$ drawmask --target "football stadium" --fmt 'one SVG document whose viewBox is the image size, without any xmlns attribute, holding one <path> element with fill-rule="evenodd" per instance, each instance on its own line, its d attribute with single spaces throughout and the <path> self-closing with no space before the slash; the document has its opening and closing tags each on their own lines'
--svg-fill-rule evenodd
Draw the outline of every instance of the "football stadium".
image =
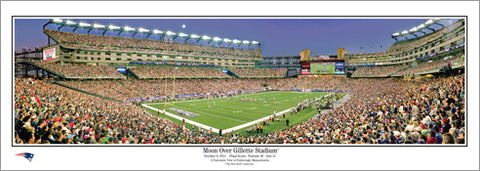
<svg viewBox="0 0 480 171">
<path fill-rule="evenodd" d="M 43 23 L 42 31 L 48 42 L 40 47 L 15 50 L 14 107 L 14 144 L 239 144 L 406 144 L 465 144 L 466 130 L 465 48 L 466 22 L 465 18 L 426 18 L 415 24 L 388 31 L 393 33 L 385 36 L 393 42 L 380 51 L 358 44 L 361 52 L 349 53 L 350 49 L 342 47 L 335 48 L 336 54 L 323 55 L 310 49 L 302 49 L 295 55 L 264 56 L 262 50 L 269 40 L 245 40 L 241 37 L 229 38 L 209 34 L 196 34 L 196 29 L 179 32 L 144 26 L 126 26 L 111 24 L 106 20 L 87 22 L 78 19 L 52 18 Z"/>
</svg>

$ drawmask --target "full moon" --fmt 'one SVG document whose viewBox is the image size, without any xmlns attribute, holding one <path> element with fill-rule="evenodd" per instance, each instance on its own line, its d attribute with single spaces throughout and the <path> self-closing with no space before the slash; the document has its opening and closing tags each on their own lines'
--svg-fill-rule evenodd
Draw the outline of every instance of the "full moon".
<svg viewBox="0 0 480 171">
<path fill-rule="evenodd" d="M 182 28 L 186 28 L 186 25 L 184 24 L 183 23 Z"/>
</svg>

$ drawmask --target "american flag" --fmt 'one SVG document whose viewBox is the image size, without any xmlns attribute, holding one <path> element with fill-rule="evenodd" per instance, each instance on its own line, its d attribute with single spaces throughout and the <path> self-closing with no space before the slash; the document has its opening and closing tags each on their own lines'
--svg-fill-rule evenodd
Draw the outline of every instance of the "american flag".
<svg viewBox="0 0 480 171">
<path fill-rule="evenodd" d="M 16 154 L 16 156 L 19 156 L 24 157 L 30 161 L 30 163 L 33 158 L 34 154 L 26 152 L 23 153 Z"/>
</svg>

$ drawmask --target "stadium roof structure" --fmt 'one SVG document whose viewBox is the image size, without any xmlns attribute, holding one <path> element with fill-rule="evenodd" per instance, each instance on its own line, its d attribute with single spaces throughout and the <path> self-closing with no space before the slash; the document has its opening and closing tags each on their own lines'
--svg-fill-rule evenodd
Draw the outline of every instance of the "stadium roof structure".
<svg viewBox="0 0 480 171">
<path fill-rule="evenodd" d="M 436 25 L 438 25 L 442 27 L 440 28 L 444 28 L 444 25 L 439 22 L 440 21 L 443 19 L 439 18 L 434 18 L 426 21 L 426 22 L 414 27 L 409 30 L 405 30 L 401 32 L 397 32 L 392 34 L 392 38 L 398 41 L 398 38 L 401 37 L 405 38 L 405 40 L 406 40 L 410 39 L 407 37 L 410 35 L 415 37 L 416 38 L 420 37 L 416 34 L 420 33 L 424 34 L 420 36 L 424 36 L 428 34 L 423 30 L 427 29 L 432 31 L 433 32 L 437 31 L 431 26 Z"/>
<path fill-rule="evenodd" d="M 217 46 L 223 43 L 229 47 L 240 47 L 242 44 L 249 48 L 252 46 L 256 47 L 260 47 L 260 42 L 256 41 L 252 41 L 246 40 L 241 41 L 236 39 L 222 38 L 215 36 L 202 35 L 182 33 L 176 33 L 172 31 L 163 31 L 156 29 L 139 28 L 137 29 L 132 27 L 126 26 L 122 27 L 113 25 L 108 25 L 108 26 L 96 23 L 92 24 L 84 22 L 75 22 L 71 20 L 66 20 L 58 18 L 51 19 L 45 24 L 43 26 L 44 30 L 47 25 L 52 24 L 59 25 L 58 30 L 59 32 L 61 28 L 65 26 L 74 28 L 73 30 L 74 34 L 78 28 L 87 29 L 87 34 L 90 34 L 90 30 L 104 30 L 102 34 L 103 36 L 108 31 L 118 31 L 117 37 L 123 32 L 128 32 L 133 33 L 132 36 L 133 38 L 138 33 L 144 34 L 148 35 L 144 38 L 148 39 L 152 35 L 160 35 L 159 40 L 166 36 L 170 37 L 174 40 L 179 37 L 184 39 L 184 44 L 188 39 L 196 40 L 195 43 L 198 43 L 202 40 L 208 43 L 215 42 Z"/>
</svg>

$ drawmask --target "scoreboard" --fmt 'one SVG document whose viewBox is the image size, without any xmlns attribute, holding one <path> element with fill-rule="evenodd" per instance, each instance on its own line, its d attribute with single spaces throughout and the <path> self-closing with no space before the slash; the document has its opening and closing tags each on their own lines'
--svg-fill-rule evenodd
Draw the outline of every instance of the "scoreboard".
<svg viewBox="0 0 480 171">
<path fill-rule="evenodd" d="M 345 73 L 345 69 L 344 62 L 314 62 L 310 63 L 303 63 L 302 66 L 301 75 L 344 75 Z"/>
</svg>

